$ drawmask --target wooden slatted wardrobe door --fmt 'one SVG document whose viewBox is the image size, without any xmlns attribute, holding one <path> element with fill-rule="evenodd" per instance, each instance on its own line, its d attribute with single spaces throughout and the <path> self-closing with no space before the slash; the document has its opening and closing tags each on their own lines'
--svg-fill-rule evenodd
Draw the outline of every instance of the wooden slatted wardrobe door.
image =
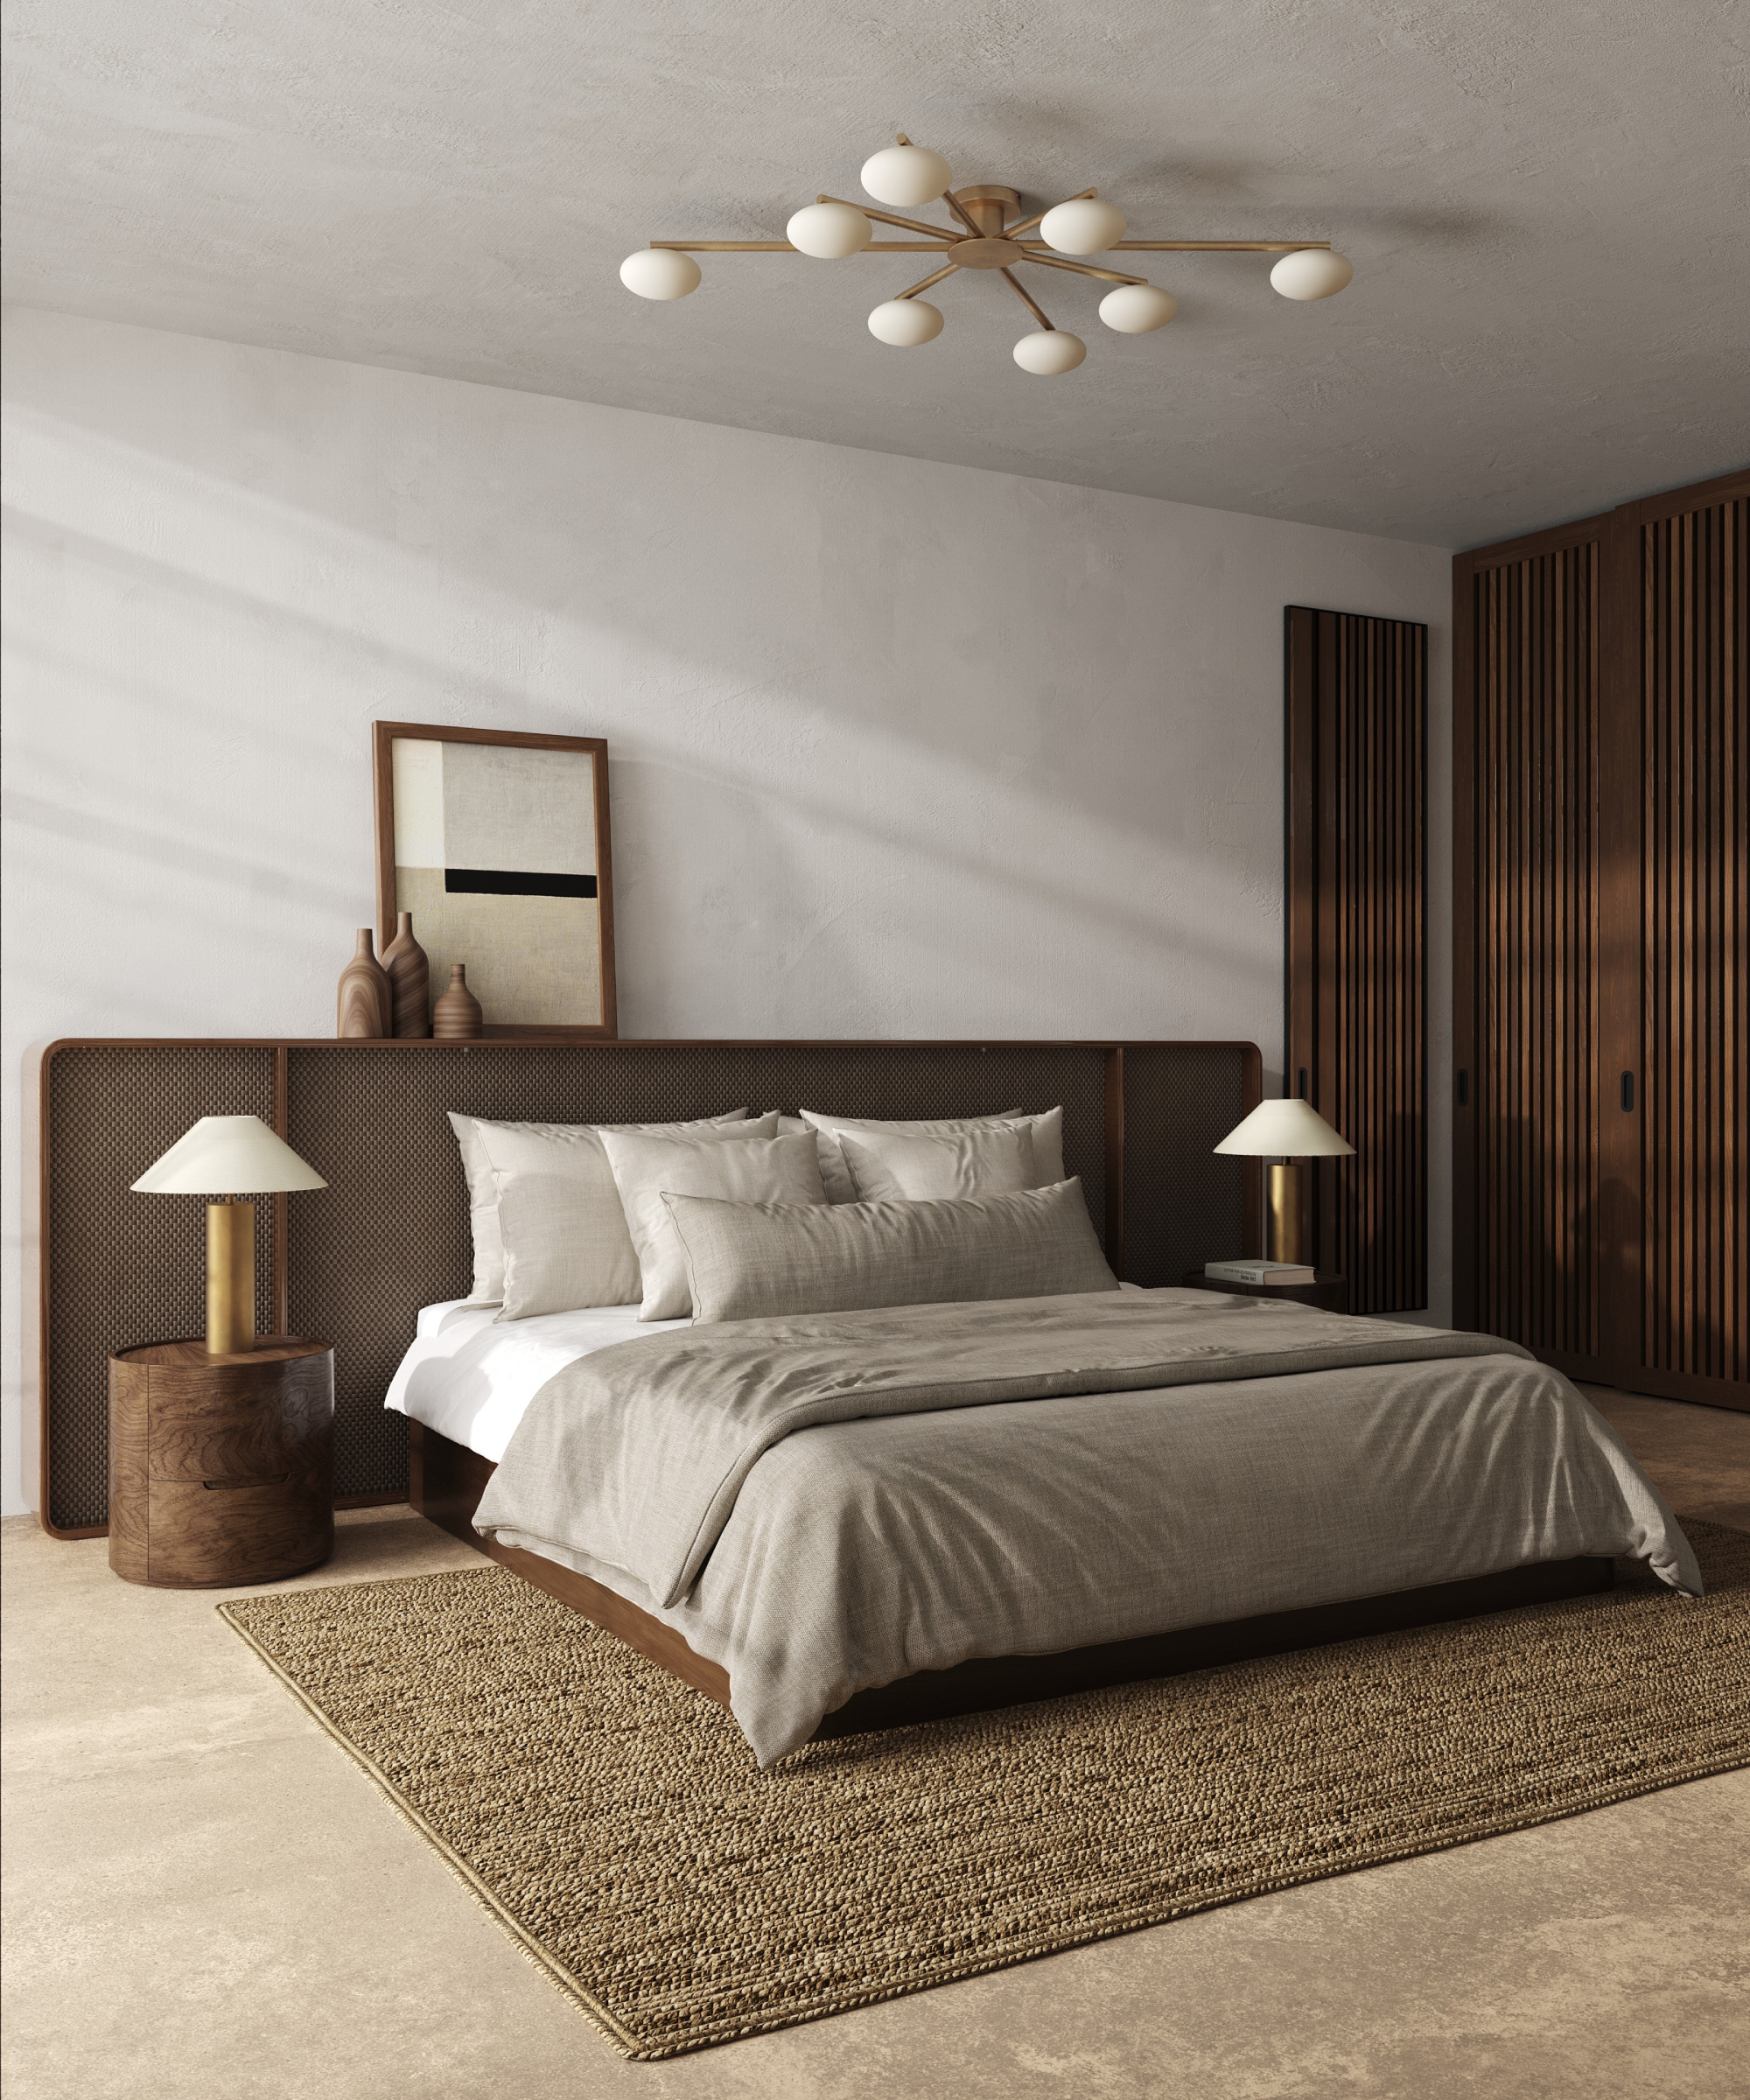
<svg viewBox="0 0 1750 2100">
<path fill-rule="evenodd" d="M 1292 606 L 1286 610 L 1288 791 L 1287 1091 L 1303 1096 L 1356 1147 L 1354 1158 L 1316 1162 L 1311 1179 L 1311 1246 L 1318 1267 L 1344 1275 L 1348 1312 L 1371 1314 L 1419 1310 L 1428 1304 L 1425 991 L 1426 627 L 1422 624 Z"/>
<path fill-rule="evenodd" d="M 1602 591 L 1606 519 L 1594 519 L 1459 558 L 1454 573 L 1454 811 L 1455 1318 L 1460 1326 L 1511 1337 L 1578 1376 L 1601 1376 L 1599 1160 L 1594 1134 L 1600 1079 L 1599 895 L 1601 873 L 1599 823 Z"/>
<path fill-rule="evenodd" d="M 1455 1295 L 1459 1323 L 1508 1335 L 1570 1373 L 1653 1395 L 1750 1409 L 1750 475 L 1738 473 L 1455 561 Z"/>
<path fill-rule="evenodd" d="M 1615 1192 L 1611 1250 L 1623 1288 L 1612 1293 L 1606 1341 L 1618 1383 L 1677 1398 L 1750 1408 L 1750 474 L 1627 507 L 1617 514 L 1618 595 L 1626 631 L 1611 668 L 1622 690 L 1607 697 L 1605 814 L 1617 876 L 1606 897 L 1606 938 L 1624 963 L 1610 1003 L 1608 1082 L 1600 1103 L 1601 1158 L 1608 1188 Z"/>
</svg>

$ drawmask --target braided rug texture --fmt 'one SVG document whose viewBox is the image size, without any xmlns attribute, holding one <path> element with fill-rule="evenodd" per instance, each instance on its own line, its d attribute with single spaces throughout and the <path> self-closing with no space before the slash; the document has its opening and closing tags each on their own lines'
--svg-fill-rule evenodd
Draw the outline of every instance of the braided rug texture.
<svg viewBox="0 0 1750 2100">
<path fill-rule="evenodd" d="M 1617 1591 L 905 1730 L 812 1745 L 762 1775 L 728 1714 L 508 1572 L 492 1565 L 431 1576 L 262 1594 L 218 1607 L 549 1975 L 628 2057 L 662 2058 L 906 1993 L 1252 1895 L 1523 1827 L 1750 1761 L 1750 1535 L 1695 1521 L 1685 1526 L 1706 1573 L 1708 1597 L 1685 1600 L 1633 1570 Z"/>
</svg>

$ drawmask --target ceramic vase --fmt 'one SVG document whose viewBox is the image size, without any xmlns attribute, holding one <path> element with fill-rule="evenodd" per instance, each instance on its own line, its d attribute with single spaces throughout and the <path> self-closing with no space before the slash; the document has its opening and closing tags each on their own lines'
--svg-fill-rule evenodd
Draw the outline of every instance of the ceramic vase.
<svg viewBox="0 0 1750 2100">
<path fill-rule="evenodd" d="M 392 1032 L 397 1039 L 424 1039 L 431 1033 L 429 1007 L 429 965 L 426 955 L 413 935 L 411 914 L 398 912 L 396 935 L 382 951 L 382 963 L 388 975 L 392 990 Z"/>
<path fill-rule="evenodd" d="M 389 978 L 373 952 L 373 933 L 368 928 L 357 931 L 355 953 L 339 979 L 337 1004 L 337 1037 L 343 1039 L 382 1039 L 391 1034 L 393 1006 Z"/>
<path fill-rule="evenodd" d="M 438 999 L 433 1011 L 432 1035 L 439 1040 L 458 1040 L 480 1037 L 483 1031 L 483 1012 L 480 1004 L 468 990 L 466 980 L 466 964 L 452 964 L 449 987 Z"/>
</svg>

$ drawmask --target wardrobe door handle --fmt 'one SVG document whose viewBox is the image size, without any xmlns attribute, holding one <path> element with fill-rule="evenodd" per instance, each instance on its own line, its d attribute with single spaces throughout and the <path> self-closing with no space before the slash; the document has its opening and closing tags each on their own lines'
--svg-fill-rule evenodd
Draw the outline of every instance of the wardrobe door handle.
<svg viewBox="0 0 1750 2100">
<path fill-rule="evenodd" d="M 1460 1109 L 1469 1106 L 1469 1074 L 1467 1069 L 1459 1069 L 1456 1077 L 1456 1088 L 1457 1104 Z"/>
<path fill-rule="evenodd" d="M 1633 1112 L 1634 1106 L 1634 1074 L 1631 1071 L 1624 1071 L 1621 1075 L 1620 1085 L 1620 1106 L 1625 1112 Z"/>
</svg>

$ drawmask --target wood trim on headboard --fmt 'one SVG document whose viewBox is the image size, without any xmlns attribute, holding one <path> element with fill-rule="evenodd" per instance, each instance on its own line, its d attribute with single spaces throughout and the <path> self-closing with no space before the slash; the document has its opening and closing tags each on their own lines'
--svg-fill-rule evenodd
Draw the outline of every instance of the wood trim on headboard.
<svg viewBox="0 0 1750 2100">
<path fill-rule="evenodd" d="M 38 1096 L 30 1133 L 39 1143 L 36 1282 L 39 1518 L 53 1536 L 86 1537 L 105 1531 L 108 1355 L 113 1348 L 200 1328 L 202 1282 L 199 1204 L 130 1194 L 131 1180 L 203 1112 L 257 1112 L 326 1174 L 328 1191 L 274 1199 L 257 1318 L 277 1331 L 315 1333 L 338 1343 L 338 1502 L 400 1501 L 404 1424 L 380 1407 L 384 1384 L 410 1339 L 416 1309 L 466 1290 L 466 1200 L 444 1108 L 514 1120 L 629 1121 L 703 1113 L 745 1097 L 752 1109 L 812 1105 L 874 1116 L 971 1113 L 1066 1101 L 1068 1170 L 1082 1175 L 1115 1269 L 1137 1281 L 1174 1284 L 1194 1262 L 1262 1245 L 1262 1178 L 1256 1164 L 1214 1158 L 1212 1144 L 1260 1099 L 1263 1060 L 1256 1046 L 1240 1043 L 710 1039 L 601 1042 L 564 1033 L 466 1042 L 311 1039 L 68 1039 L 48 1045 L 32 1063 Z"/>
</svg>

